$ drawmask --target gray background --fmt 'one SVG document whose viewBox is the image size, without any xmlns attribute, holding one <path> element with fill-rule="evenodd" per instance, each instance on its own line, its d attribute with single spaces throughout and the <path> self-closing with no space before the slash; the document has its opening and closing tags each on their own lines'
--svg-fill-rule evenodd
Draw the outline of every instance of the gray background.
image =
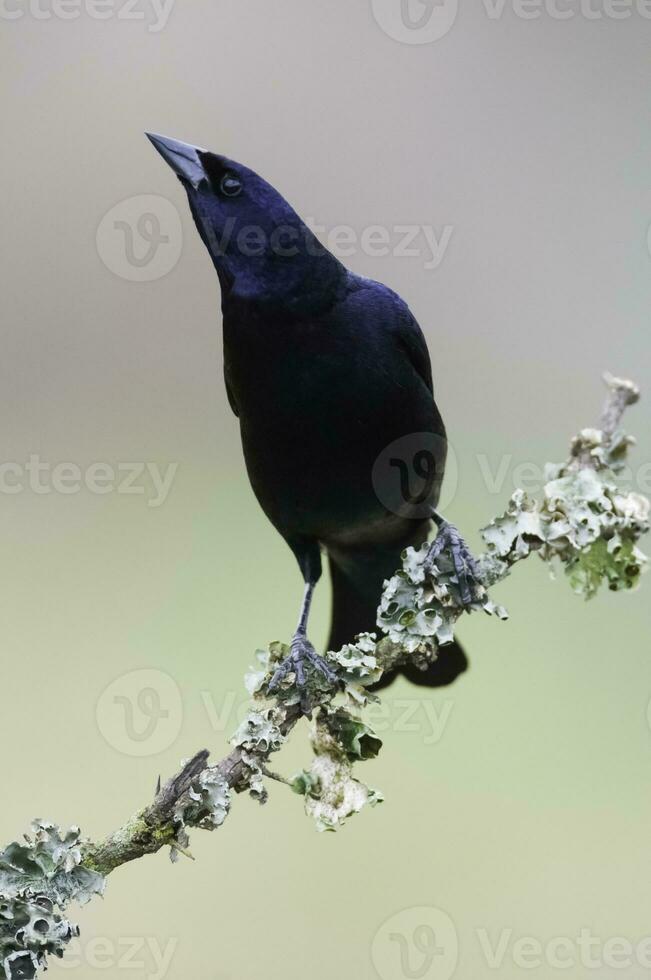
<svg viewBox="0 0 651 980">
<path fill-rule="evenodd" d="M 628 19 L 574 17 L 523 19 L 508 2 L 501 17 L 489 17 L 483 3 L 462 4 L 448 32 L 432 43 L 408 44 L 384 31 L 367 1 L 177 0 L 163 29 L 142 0 L 143 19 L 51 16 L 1 17 L 4 118 L 2 259 L 3 341 L 0 369 L 1 461 L 116 465 L 137 460 L 179 465 L 170 494 L 157 508 L 146 493 L 0 493 L 4 786 L 0 840 L 16 839 L 35 814 L 78 824 L 93 838 L 113 829 L 153 795 L 155 781 L 202 745 L 221 755 L 244 694 L 240 679 L 257 646 L 290 635 L 301 585 L 291 555 L 257 509 L 244 473 L 237 429 L 223 392 L 218 284 L 188 213 L 182 189 L 142 135 L 146 128 L 195 142 L 248 163 L 278 187 L 301 213 L 332 227 L 452 226 L 452 237 L 437 269 L 424 268 L 428 255 L 376 257 L 358 250 L 345 261 L 356 271 L 387 282 L 407 299 L 429 339 L 437 392 L 459 466 L 447 510 L 478 545 L 475 529 L 501 509 L 526 464 L 563 458 L 570 435 L 598 418 L 603 368 L 632 376 L 650 392 L 649 113 L 651 22 L 633 8 Z M 114 874 L 106 898 L 80 913 L 85 949 L 70 961 L 72 977 L 154 977 L 152 958 L 140 952 L 131 971 L 122 959 L 130 936 L 174 947 L 167 978 L 371 978 L 374 936 L 383 980 L 403 980 L 392 932 L 411 942 L 426 913 L 407 911 L 397 925 L 382 926 L 395 914 L 424 906 L 444 910 L 458 932 L 459 977 L 612 976 L 614 967 L 526 970 L 514 960 L 513 942 L 528 935 L 541 943 L 588 928 L 602 940 L 649 935 L 651 736 L 645 715 L 651 690 L 648 589 L 583 604 L 533 560 L 498 590 L 513 616 L 506 625 L 476 617 L 461 630 L 474 667 L 454 688 L 429 694 L 397 684 L 387 697 L 383 755 L 359 774 L 387 795 L 385 806 L 363 813 L 338 835 L 317 836 L 296 798 L 277 786 L 265 811 L 243 798 L 218 835 L 194 834 L 195 862 L 171 867 L 163 853 Z M 128 198 L 136 218 L 145 194 L 166 197 L 182 222 L 160 227 L 171 239 L 144 274 L 128 262 L 112 209 Z M 131 698 L 141 734 L 149 719 L 136 713 L 140 668 L 154 670 L 153 688 L 168 716 L 150 740 L 130 741 L 111 692 Z M 630 413 L 628 427 L 639 436 L 636 467 L 651 460 L 649 397 Z M 510 936 L 499 972 L 487 962 L 477 931 Z M 304 732 L 277 763 L 287 774 L 310 761 Z M 438 937 L 446 950 L 423 976 L 447 980 L 454 965 L 453 940 Z M 312 636 L 325 637 L 328 601 L 326 583 L 319 592 Z M 437 741 L 429 719 L 432 706 L 448 722 Z M 649 972 L 636 962 L 616 974 L 637 979 Z M 379 19 L 398 10 L 395 0 L 378 1 Z"/>
</svg>

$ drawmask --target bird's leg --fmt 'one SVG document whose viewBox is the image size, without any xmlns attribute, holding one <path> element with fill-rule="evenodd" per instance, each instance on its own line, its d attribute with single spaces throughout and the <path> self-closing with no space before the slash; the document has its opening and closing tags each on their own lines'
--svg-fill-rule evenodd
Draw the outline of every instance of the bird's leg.
<svg viewBox="0 0 651 980">
<path fill-rule="evenodd" d="M 294 673 L 296 686 L 300 693 L 300 703 L 302 711 L 309 715 L 311 710 L 308 687 L 307 672 L 311 671 L 322 676 L 332 687 L 338 684 L 337 675 L 324 658 L 318 654 L 307 637 L 307 625 L 316 582 L 307 582 L 305 588 L 298 624 L 290 646 L 290 653 L 278 666 L 268 686 L 268 691 L 272 694 L 290 673 Z"/>
<path fill-rule="evenodd" d="M 461 601 L 464 606 L 470 606 L 476 597 L 477 588 L 481 583 L 481 575 L 477 562 L 456 527 L 434 511 L 432 517 L 438 528 L 437 536 L 429 548 L 425 564 L 430 567 L 445 550 L 449 553 L 454 568 L 458 583 Z"/>
</svg>

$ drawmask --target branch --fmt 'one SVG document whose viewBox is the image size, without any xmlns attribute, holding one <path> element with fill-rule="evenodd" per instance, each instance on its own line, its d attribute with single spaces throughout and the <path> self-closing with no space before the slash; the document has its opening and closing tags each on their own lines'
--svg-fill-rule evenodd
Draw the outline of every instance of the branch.
<svg viewBox="0 0 651 980">
<path fill-rule="evenodd" d="M 255 786 L 264 772 L 264 762 L 273 749 L 271 741 L 267 743 L 267 751 L 249 735 L 246 741 L 250 752 L 241 743 L 217 765 L 208 765 L 209 751 L 201 750 L 157 792 L 152 804 L 137 813 L 121 828 L 96 844 L 89 844 L 84 847 L 83 865 L 105 877 L 119 866 L 146 855 L 154 853 L 168 844 L 175 851 L 188 855 L 178 826 L 185 824 L 200 826 L 203 818 L 209 817 L 215 805 L 214 800 L 206 796 L 206 788 L 212 785 L 223 787 L 226 812 L 231 807 L 228 791 L 248 789 L 265 802 L 264 790 Z M 299 709 L 294 708 L 276 712 L 275 722 L 280 736 L 285 739 L 300 717 Z M 194 809 L 192 818 L 188 821 L 189 811 Z"/>
<path fill-rule="evenodd" d="M 622 493 L 615 480 L 634 441 L 619 429 L 624 411 L 640 397 L 634 383 L 605 375 L 608 393 L 598 429 L 583 429 L 572 441 L 569 460 L 560 467 L 548 466 L 542 500 L 536 501 L 519 489 L 511 496 L 506 511 L 481 531 L 487 549 L 477 560 L 479 572 L 470 606 L 462 601 L 452 559 L 445 551 L 432 563 L 428 545 L 405 551 L 402 568 L 386 583 L 377 616 L 382 639 L 367 633 L 327 657 L 340 680 L 340 690 L 331 690 L 316 671 L 308 678 L 310 701 L 316 708 L 310 732 L 314 756 L 311 768 L 288 780 L 269 771 L 269 757 L 281 747 L 302 715 L 293 675 L 286 677 L 273 701 L 266 695 L 268 683 L 288 649 L 278 642 L 258 654 L 259 666 L 247 675 L 247 686 L 252 696 L 251 711 L 231 740 L 232 752 L 212 766 L 207 749 L 199 752 L 161 787 L 159 782 L 153 802 L 136 813 L 118 830 L 96 844 L 82 838 L 76 826 L 64 834 L 56 825 L 36 820 L 24 843 L 12 843 L 0 855 L 0 958 L 7 980 L 28 980 L 46 965 L 47 954 L 61 955 L 78 929 L 61 915 L 72 900 L 83 903 L 104 891 L 107 876 L 122 865 L 168 846 L 173 860 L 189 853 L 188 828 L 215 830 L 230 812 L 233 794 L 247 791 L 263 804 L 267 796 L 265 777 L 283 781 L 304 798 L 305 809 L 321 830 L 334 830 L 365 806 L 381 802 L 382 796 L 353 777 L 353 764 L 377 755 L 382 743 L 364 721 L 364 706 L 379 699 L 368 690 L 388 670 L 407 662 L 425 669 L 437 657 L 441 646 L 452 640 L 459 616 L 479 609 L 506 619 L 506 610 L 492 601 L 488 590 L 509 574 L 514 564 L 535 552 L 548 563 L 561 563 L 575 592 L 589 599 L 605 581 L 611 590 L 629 589 L 636 585 L 647 561 L 636 543 L 649 527 L 649 501 L 635 493 Z"/>
</svg>

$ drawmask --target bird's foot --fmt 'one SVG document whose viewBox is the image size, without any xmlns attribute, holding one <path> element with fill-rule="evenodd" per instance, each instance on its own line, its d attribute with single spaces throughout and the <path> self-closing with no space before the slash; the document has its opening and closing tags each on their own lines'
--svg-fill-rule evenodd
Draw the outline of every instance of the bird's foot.
<svg viewBox="0 0 651 980">
<path fill-rule="evenodd" d="M 438 526 L 438 533 L 430 547 L 426 559 L 426 567 L 431 567 L 443 552 L 447 552 L 450 556 L 458 584 L 461 603 L 465 607 L 470 606 L 478 598 L 478 592 L 482 587 L 481 574 L 478 564 L 457 528 L 452 524 L 441 518 L 435 518 Z"/>
<path fill-rule="evenodd" d="M 324 680 L 326 686 L 337 687 L 340 683 L 337 674 L 330 666 L 324 657 L 320 656 L 305 635 L 298 632 L 294 637 L 290 647 L 290 654 L 280 662 L 268 686 L 268 691 L 271 695 L 278 690 L 281 684 L 290 674 L 294 674 L 294 684 L 299 693 L 301 710 L 304 714 L 310 716 L 313 707 L 311 690 L 314 686 L 323 687 Z"/>
</svg>

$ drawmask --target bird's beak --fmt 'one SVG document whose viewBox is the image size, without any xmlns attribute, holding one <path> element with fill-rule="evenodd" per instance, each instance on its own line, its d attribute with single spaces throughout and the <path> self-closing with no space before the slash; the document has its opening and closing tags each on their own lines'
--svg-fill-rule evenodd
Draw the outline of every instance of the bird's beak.
<svg viewBox="0 0 651 980">
<path fill-rule="evenodd" d="M 145 134 L 163 158 L 180 178 L 187 181 L 196 189 L 205 177 L 205 172 L 199 156 L 199 152 L 205 152 L 199 148 L 168 137 L 150 133 Z"/>
</svg>

